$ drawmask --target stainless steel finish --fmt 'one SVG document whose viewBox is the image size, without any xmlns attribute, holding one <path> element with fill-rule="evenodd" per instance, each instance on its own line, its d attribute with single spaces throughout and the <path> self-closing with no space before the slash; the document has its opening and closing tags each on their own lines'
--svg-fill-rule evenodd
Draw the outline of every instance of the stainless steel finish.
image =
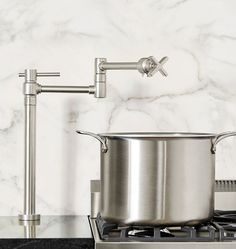
<svg viewBox="0 0 236 249">
<path fill-rule="evenodd" d="M 96 218 L 98 213 L 99 213 L 101 209 L 100 204 L 100 199 L 101 185 L 101 181 L 99 180 L 91 180 L 90 184 L 91 200 L 91 208 L 90 217 L 92 218 Z"/>
<path fill-rule="evenodd" d="M 106 62 L 106 60 L 102 61 L 99 65 L 99 69 L 103 71 L 108 70 L 138 70 L 140 73 L 145 74 L 149 77 L 153 76 L 156 72 L 160 71 L 160 72 L 163 76 L 167 76 L 167 72 L 163 69 L 163 65 L 167 62 L 168 58 L 169 57 L 164 57 L 158 62 L 155 57 L 151 56 L 150 57 L 142 58 L 137 62 Z"/>
<path fill-rule="evenodd" d="M 38 72 L 34 69 L 26 69 L 24 73 L 19 73 L 19 77 L 26 77 L 28 81 L 31 78 L 33 70 L 34 71 L 34 75 L 33 77 L 35 78 L 33 78 L 35 81 L 36 77 L 58 77 L 60 76 L 60 72 Z M 28 73 L 31 72 L 30 74 Z"/>
<path fill-rule="evenodd" d="M 39 86 L 39 88 L 38 92 L 41 93 L 85 93 L 94 94 L 95 92 L 94 86 Z"/>
<path fill-rule="evenodd" d="M 138 63 L 138 68 L 139 72 L 145 74 L 149 77 L 152 77 L 155 73 L 159 71 L 163 76 L 167 76 L 168 75 L 166 71 L 165 69 L 164 71 L 163 65 L 168 61 L 168 57 L 163 57 L 158 63 L 158 61 L 155 57 L 151 56 L 147 58 L 141 58 Z"/>
<path fill-rule="evenodd" d="M 137 62 L 108 62 L 110 63 L 106 62 L 102 62 L 104 63 L 100 63 L 100 69 L 104 71 L 105 70 L 137 70 L 138 68 Z"/>
<path fill-rule="evenodd" d="M 91 216 L 89 220 L 91 226 L 92 232 L 95 242 L 95 248 L 98 249 L 135 249 L 144 249 L 142 248 L 149 249 L 177 249 L 175 248 L 184 249 L 216 249 L 214 248 L 225 249 L 229 248 L 231 249 L 236 248 L 236 241 L 224 242 L 148 242 L 108 242 L 101 240 L 98 232 L 95 219 Z M 216 197 L 217 203 L 216 208 L 220 207 L 222 211 L 223 210 L 235 210 L 236 208 L 236 202 L 232 203 L 229 209 L 227 208 L 229 204 L 226 203 L 228 198 L 228 194 L 233 194 L 232 192 L 228 193 L 224 192 L 219 192 L 221 193 L 216 193 Z M 230 198 L 232 199 L 236 199 L 235 194 Z M 229 179 L 225 181 L 230 181 Z"/>
<path fill-rule="evenodd" d="M 25 77 L 24 89 L 25 101 L 25 163 L 24 190 L 24 213 L 19 215 L 19 220 L 26 221 L 32 221 L 40 219 L 40 215 L 35 213 L 36 211 L 36 206 L 35 202 L 36 196 L 36 188 L 35 190 L 36 180 L 36 110 L 37 94 L 44 92 L 53 93 L 86 93 L 93 94 L 95 91 L 94 86 L 43 86 L 37 83 L 37 77 L 60 76 L 60 73 L 55 72 L 41 73 L 34 69 L 26 69 L 24 72 L 19 74 L 19 77 Z"/>
<path fill-rule="evenodd" d="M 20 220 L 36 220 L 41 219 L 39 215 L 35 213 L 36 209 L 35 204 L 35 190 L 36 158 L 36 110 L 37 94 L 45 92 L 46 93 L 84 93 L 93 94 L 97 98 L 106 97 L 106 74 L 104 70 L 99 67 L 107 62 L 105 58 L 97 58 L 95 61 L 95 81 L 94 86 L 50 86 L 52 85 L 44 86 L 37 83 L 37 77 L 43 77 L 60 76 L 60 72 L 39 72 L 35 69 L 27 69 L 22 73 L 19 74 L 19 77 L 24 77 L 25 79 L 24 87 L 25 103 L 25 170 L 24 193 L 24 213 L 18 216 Z M 96 135 L 94 135 L 102 144 L 102 151 L 106 152 L 107 149 L 105 140 Z M 150 66 L 151 71 L 155 66 Z"/>
<path fill-rule="evenodd" d="M 28 238 L 36 238 L 36 226 L 34 225 L 28 225 L 24 227 L 24 232 L 25 236 L 23 237 Z"/>
<path fill-rule="evenodd" d="M 126 138 L 201 138 L 199 139 L 206 138 L 212 138 L 216 136 L 216 134 L 210 133 L 199 133 L 177 132 L 129 132 L 125 133 L 107 133 L 97 134 L 101 137 Z"/>
<path fill-rule="evenodd" d="M 99 141 L 101 142 L 101 149 L 103 153 L 106 153 L 108 149 L 106 142 L 106 138 L 98 135 L 94 133 L 85 131 L 77 130 L 76 132 L 79 134 L 91 136 L 95 138 Z"/>
<path fill-rule="evenodd" d="M 25 188 L 24 197 L 24 215 L 19 216 L 20 219 L 28 219 L 30 220 L 35 219 L 39 219 L 39 216 L 35 212 L 35 174 L 36 146 L 36 132 L 35 134 L 36 126 L 36 96 L 32 95 L 25 95 L 25 180 L 24 185 L 25 183 L 24 190 Z"/>
<path fill-rule="evenodd" d="M 45 73 L 42 75 L 34 69 L 28 69 L 22 74 L 20 74 L 20 77 L 24 76 L 25 78 L 24 88 L 25 102 L 25 159 L 24 180 L 25 178 L 24 185 L 24 213 L 18 216 L 20 220 L 36 220 L 40 219 L 40 215 L 36 214 L 35 194 L 36 168 L 36 109 L 38 88 L 37 79 L 38 76 L 44 76 Z M 47 73 L 51 76 L 58 76 L 58 73 Z"/>
<path fill-rule="evenodd" d="M 215 209 L 218 210 L 235 210 L 236 208 L 236 180 L 215 180 Z M 91 180 L 91 186 L 90 190 L 91 194 L 91 210 L 90 217 L 92 218 L 96 218 L 98 213 L 100 213 L 101 209 L 100 205 L 101 201 L 101 195 L 100 197 L 101 187 L 101 181 L 99 180 Z"/>
<path fill-rule="evenodd" d="M 95 92 L 95 97 L 98 98 L 102 98 L 106 97 L 106 71 L 102 70 L 100 67 L 101 63 L 102 63 L 106 62 L 106 58 L 95 58 L 95 76 L 94 80 Z"/>
<path fill-rule="evenodd" d="M 236 134 L 236 132 L 226 132 L 218 134 L 213 142 L 212 151 L 214 154 L 216 151 L 216 145 L 223 139 L 228 137 L 235 136 Z"/>
<path fill-rule="evenodd" d="M 40 225 L 40 219 L 36 219 L 38 220 L 19 220 L 18 223 L 20 226 L 36 226 Z"/>
<path fill-rule="evenodd" d="M 130 241 L 124 242 L 109 242 L 103 241 L 101 240 L 96 226 L 96 222 L 95 219 L 90 219 L 90 223 L 92 231 L 93 236 L 95 241 L 95 249 L 149 249 L 235 249 L 236 247 L 236 241 L 224 242 L 134 242 L 136 241 L 128 242 Z"/>
<path fill-rule="evenodd" d="M 133 139 L 120 139 L 116 138 L 107 138 L 108 152 L 101 154 L 101 161 L 102 165 L 101 172 L 101 214 L 104 219 L 120 223 L 129 224 L 152 224 L 161 225 L 197 224 L 212 217 L 214 209 L 214 182 L 211 180 L 215 178 L 214 161 L 214 155 L 211 154 L 211 139 L 170 138 L 166 139 L 145 138 Z"/>
<path fill-rule="evenodd" d="M 108 149 L 106 153 L 101 152 L 101 215 L 106 220 L 112 222 L 127 224 L 182 225 L 186 224 L 193 225 L 212 218 L 214 207 L 215 169 L 215 155 L 212 151 L 212 145 L 218 136 L 210 133 L 109 133 L 107 134 L 100 134 L 99 137 L 106 138 L 106 144 Z M 82 132 L 81 134 L 89 135 L 89 133 Z"/>
<path fill-rule="evenodd" d="M 158 62 L 153 56 L 149 56 L 151 57 L 142 58 L 137 62 L 107 62 L 106 58 L 96 58 L 95 61 L 95 97 L 100 98 L 104 98 L 106 95 L 106 71 L 109 70 L 136 70 L 140 72 L 141 74 L 145 74 L 149 77 L 153 76 L 155 73 L 159 71 L 163 76 L 167 76 L 167 72 L 164 70 L 163 65 L 167 62 L 168 58 L 169 57 L 164 57 Z"/>
<path fill-rule="evenodd" d="M 215 192 L 236 192 L 236 180 L 216 180 L 215 183 Z"/>
<path fill-rule="evenodd" d="M 24 214 L 19 214 L 18 219 L 19 217 L 19 221 L 36 221 L 40 220 L 40 215 L 38 214 L 30 214 L 32 215 L 28 214 L 30 215 Z M 25 204 L 27 202 L 28 198 L 27 194 L 24 200 L 25 200 Z M 35 200 L 34 198 L 34 202 L 35 204 Z M 34 194 L 35 196 L 35 191 Z M 33 201 L 33 198 L 32 199 Z"/>
<path fill-rule="evenodd" d="M 24 237 L 27 238 L 36 238 L 36 234 L 37 226 L 41 225 L 40 224 L 40 219 L 34 220 L 23 220 L 23 219 L 19 221 L 19 225 L 22 226 L 24 226 Z"/>
</svg>

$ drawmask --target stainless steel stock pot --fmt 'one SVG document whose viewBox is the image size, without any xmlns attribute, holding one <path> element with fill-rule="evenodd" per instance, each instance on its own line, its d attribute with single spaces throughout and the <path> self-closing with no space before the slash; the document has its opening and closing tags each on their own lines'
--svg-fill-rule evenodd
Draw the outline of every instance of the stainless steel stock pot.
<svg viewBox="0 0 236 249">
<path fill-rule="evenodd" d="M 101 143 L 101 215 L 107 221 L 125 224 L 180 225 L 187 224 L 194 225 L 211 218 L 214 211 L 215 158 L 216 146 L 218 142 L 227 137 L 235 136 L 236 132 L 232 132 L 222 133 L 218 135 L 209 133 L 120 133 L 94 134 L 89 132 L 77 131 L 80 134 L 89 135 L 98 139 Z"/>
</svg>

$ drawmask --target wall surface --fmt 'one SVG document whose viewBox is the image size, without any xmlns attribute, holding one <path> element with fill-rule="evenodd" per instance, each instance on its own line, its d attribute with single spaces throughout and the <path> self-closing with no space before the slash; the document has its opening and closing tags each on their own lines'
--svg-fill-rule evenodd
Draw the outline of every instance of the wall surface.
<svg viewBox="0 0 236 249">
<path fill-rule="evenodd" d="M 96 99 L 88 95 L 72 95 L 42 94 L 38 96 L 37 128 L 37 211 L 42 214 L 88 214 L 90 205 L 90 179 L 99 179 L 99 143 L 91 138 L 76 135 L 75 130 L 80 129 L 96 132 L 137 131 L 177 131 L 218 132 L 236 130 L 236 14 L 236 0 L 105 0 L 0 0 L 0 158 L 0 215 L 17 215 L 23 208 L 23 168 L 24 114 L 22 88 L 23 80 L 18 78 L 17 74 L 27 68 L 36 68 L 40 71 L 61 71 L 61 78 L 40 79 L 38 83 L 47 84 L 85 85 L 94 83 L 94 57 L 105 57 L 112 61 L 136 61 L 141 57 L 153 55 L 160 59 L 167 54 L 170 59 L 166 65 L 169 76 L 165 79 L 159 74 L 151 78 L 141 77 L 136 71 L 108 72 L 108 97 L 104 99 Z M 236 139 L 231 138 L 219 144 L 217 153 L 216 179 L 236 179 Z"/>
</svg>

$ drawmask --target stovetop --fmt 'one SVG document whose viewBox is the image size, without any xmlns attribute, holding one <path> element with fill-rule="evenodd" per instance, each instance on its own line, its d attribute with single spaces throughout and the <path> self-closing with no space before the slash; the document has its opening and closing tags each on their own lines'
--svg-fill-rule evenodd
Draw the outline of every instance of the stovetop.
<svg viewBox="0 0 236 249">
<path fill-rule="evenodd" d="M 173 249 L 182 248 L 180 249 L 187 248 L 189 249 L 194 248 L 205 248 L 209 249 L 218 248 L 236 248 L 236 211 L 216 211 L 212 220 L 197 226 L 162 227 L 148 226 L 118 226 L 120 225 L 105 222 L 100 215 L 95 219 L 90 219 L 90 223 L 95 241 L 95 249 L 110 249 L 114 248 L 117 249 L 121 248 L 126 249 L 137 249 L 141 248 L 150 249 L 175 248 Z"/>
<path fill-rule="evenodd" d="M 113 242 L 135 241 L 146 242 L 180 242 L 178 241 L 187 242 L 194 242 L 227 241 L 231 241 L 236 240 L 236 211 L 215 211 L 214 217 L 211 221 L 201 224 L 197 226 L 177 226 L 173 227 L 159 226 L 120 226 L 114 223 L 109 223 L 104 220 L 99 213 L 96 219 L 96 224 L 101 240 Z"/>
</svg>

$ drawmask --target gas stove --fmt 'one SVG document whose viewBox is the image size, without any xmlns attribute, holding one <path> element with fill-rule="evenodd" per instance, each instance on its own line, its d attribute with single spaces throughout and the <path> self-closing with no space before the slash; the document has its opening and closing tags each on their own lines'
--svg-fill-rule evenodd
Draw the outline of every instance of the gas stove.
<svg viewBox="0 0 236 249">
<path fill-rule="evenodd" d="M 213 249 L 214 248 L 236 248 L 236 211 L 216 211 L 212 220 L 194 227 L 190 226 L 170 227 L 134 226 L 118 226 L 120 225 L 105 222 L 99 214 L 97 218 L 90 218 L 90 223 L 95 242 L 95 249 L 116 249 L 121 248 L 126 249 L 139 249 L 143 248 L 147 249 L 186 248 L 190 249 L 203 248 Z"/>
<path fill-rule="evenodd" d="M 232 241 L 236 240 L 236 211 L 216 211 L 213 218 L 210 222 L 203 223 L 197 226 L 176 226 L 172 227 L 160 226 L 120 226 L 114 223 L 107 223 L 99 214 L 95 221 L 99 236 L 103 241 L 114 242 L 138 241 L 141 242 L 198 242 L 221 241 Z"/>
<path fill-rule="evenodd" d="M 216 181 L 216 198 L 217 206 L 224 207 L 225 210 L 216 210 L 212 219 L 212 220 L 201 224 L 197 226 L 171 226 L 167 227 L 163 226 L 123 226 L 113 223 L 107 223 L 98 212 L 97 218 L 92 215 L 90 216 L 89 220 L 92 232 L 95 242 L 95 248 L 98 249 L 144 249 L 193 249 L 211 249 L 216 248 L 227 249 L 236 248 L 236 208 L 235 203 L 230 205 L 229 202 L 224 202 L 229 193 L 236 201 L 235 182 L 223 181 Z M 99 192 L 99 183 L 94 181 L 92 189 L 92 214 L 96 213 L 94 206 L 98 197 L 97 193 Z M 95 205 L 96 209 L 98 206 Z"/>
</svg>

